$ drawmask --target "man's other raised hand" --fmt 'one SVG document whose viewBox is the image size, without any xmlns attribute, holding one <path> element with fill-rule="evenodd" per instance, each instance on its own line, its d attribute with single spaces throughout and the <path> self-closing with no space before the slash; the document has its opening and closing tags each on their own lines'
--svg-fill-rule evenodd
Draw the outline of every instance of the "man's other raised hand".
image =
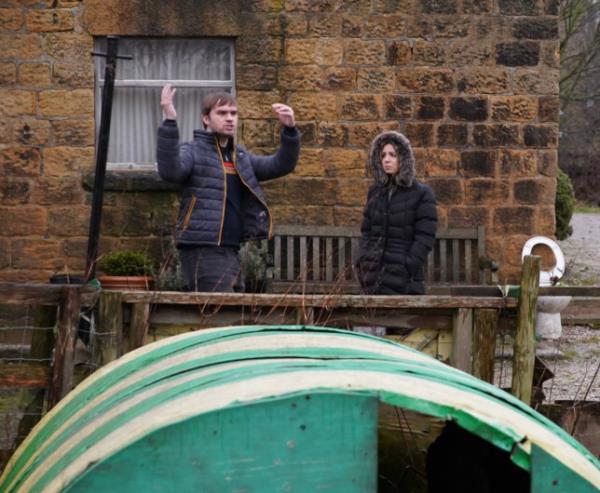
<svg viewBox="0 0 600 493">
<path fill-rule="evenodd" d="M 161 94 L 161 105 L 164 115 L 166 119 L 176 119 L 177 115 L 173 102 L 174 97 L 176 90 L 171 84 L 167 83 L 163 88 Z"/>
</svg>

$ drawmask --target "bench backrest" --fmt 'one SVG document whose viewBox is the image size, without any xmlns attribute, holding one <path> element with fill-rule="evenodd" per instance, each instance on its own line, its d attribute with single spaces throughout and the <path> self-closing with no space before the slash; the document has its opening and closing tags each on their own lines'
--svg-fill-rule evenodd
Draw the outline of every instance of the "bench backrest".
<svg viewBox="0 0 600 493">
<path fill-rule="evenodd" d="M 360 291 L 353 268 L 358 255 L 360 231 L 349 227 L 279 225 L 275 227 L 273 238 L 269 242 L 269 253 L 273 263 L 271 289 L 276 292 L 340 292 L 348 293 Z M 485 236 L 483 227 L 438 230 L 434 247 L 427 260 L 426 267 L 426 284 L 484 284 L 486 280 L 481 260 L 485 255 Z"/>
</svg>

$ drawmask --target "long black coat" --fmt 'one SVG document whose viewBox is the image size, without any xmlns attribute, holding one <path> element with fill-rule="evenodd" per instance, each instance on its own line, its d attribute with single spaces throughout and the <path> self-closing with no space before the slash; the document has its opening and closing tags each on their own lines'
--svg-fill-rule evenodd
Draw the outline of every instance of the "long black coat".
<svg viewBox="0 0 600 493">
<path fill-rule="evenodd" d="M 371 294 L 421 294 L 425 292 L 424 279 L 424 264 L 434 243 L 437 224 L 436 202 L 433 192 L 429 186 L 414 180 L 414 160 L 408 140 L 403 136 L 394 132 L 385 132 L 375 139 L 371 153 L 371 166 L 375 167 L 372 171 L 375 177 L 375 183 L 370 188 L 363 216 L 359 257 L 357 266 L 359 279 L 364 291 Z M 379 156 L 384 145 L 391 142 L 400 150 L 400 173 L 394 177 L 387 176 L 376 168 L 381 168 Z"/>
</svg>

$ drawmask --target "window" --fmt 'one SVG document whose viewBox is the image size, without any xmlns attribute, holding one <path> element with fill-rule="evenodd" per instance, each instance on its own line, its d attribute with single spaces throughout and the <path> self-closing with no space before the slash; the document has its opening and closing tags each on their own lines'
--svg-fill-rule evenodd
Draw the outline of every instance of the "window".
<svg viewBox="0 0 600 493">
<path fill-rule="evenodd" d="M 201 127 L 201 101 L 205 94 L 217 90 L 234 92 L 234 48 L 232 40 L 210 39 L 119 38 L 118 54 L 133 56 L 133 60 L 118 59 L 113 98 L 108 158 L 109 167 L 116 169 L 155 166 L 156 132 L 163 116 L 160 106 L 160 92 L 166 81 L 171 83 L 178 89 L 175 98 L 181 140 L 191 140 L 194 129 Z M 101 95 L 104 79 L 105 57 L 96 57 L 96 114 L 97 136 L 100 123 Z M 106 52 L 106 38 L 96 38 L 95 50 L 99 52 Z"/>
</svg>

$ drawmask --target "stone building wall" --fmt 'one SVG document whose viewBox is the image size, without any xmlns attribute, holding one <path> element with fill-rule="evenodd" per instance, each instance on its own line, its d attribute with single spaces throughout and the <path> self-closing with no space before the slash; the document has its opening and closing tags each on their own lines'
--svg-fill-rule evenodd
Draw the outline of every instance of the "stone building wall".
<svg viewBox="0 0 600 493">
<path fill-rule="evenodd" d="M 293 106 L 304 138 L 299 166 L 293 175 L 265 185 L 276 222 L 339 225 L 358 223 L 368 183 L 364 171 L 369 142 L 382 129 L 399 129 L 410 138 L 416 153 L 418 174 L 436 190 L 441 227 L 486 226 L 488 254 L 501 263 L 501 282 L 518 275 L 521 246 L 531 234 L 554 234 L 554 202 L 558 123 L 558 0 L 243 0 L 220 2 L 200 0 L 0 0 L 0 280 L 22 281 L 45 280 L 56 271 L 83 271 L 91 195 L 84 185 L 94 166 L 94 70 L 91 52 L 95 35 L 216 36 L 236 38 L 236 90 L 242 117 L 240 137 L 252 151 L 271 151 L 278 142 L 278 127 L 269 105 L 280 100 Z M 176 193 L 132 186 L 125 192 L 106 192 L 101 251 L 123 245 L 149 250 L 159 257 L 168 238 L 177 201 Z"/>
</svg>

